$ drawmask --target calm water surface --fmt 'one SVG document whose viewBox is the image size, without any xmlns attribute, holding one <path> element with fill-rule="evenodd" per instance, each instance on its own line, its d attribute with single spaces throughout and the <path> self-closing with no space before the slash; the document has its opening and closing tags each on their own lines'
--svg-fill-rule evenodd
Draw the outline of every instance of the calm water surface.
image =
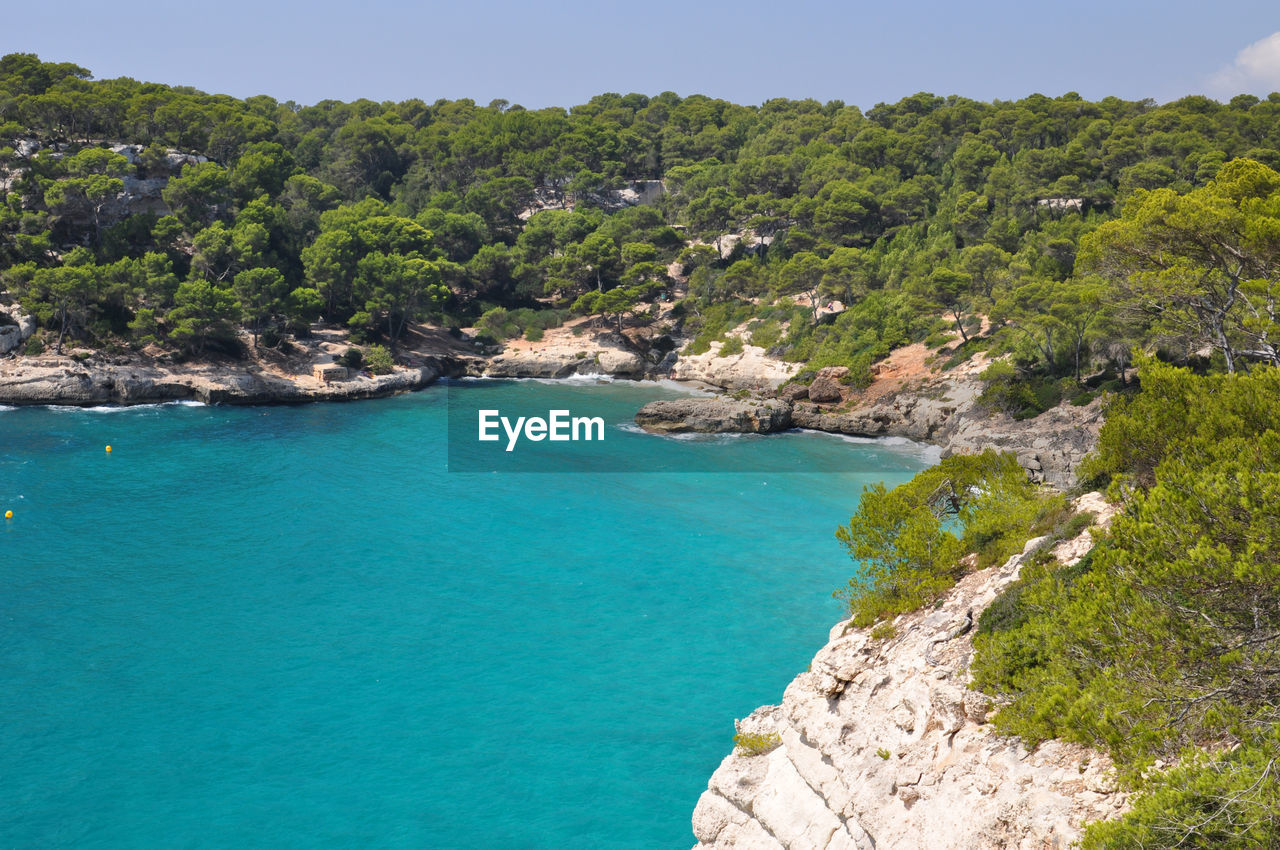
<svg viewBox="0 0 1280 850">
<path fill-rule="evenodd" d="M 555 848 L 688 848 L 690 813 L 710 774 L 730 748 L 733 719 L 773 701 L 819 647 L 840 611 L 831 595 L 853 566 L 831 533 L 852 511 L 864 482 L 901 482 L 932 460 L 916 446 L 848 442 L 816 434 L 678 441 L 636 433 L 627 423 L 643 401 L 678 394 L 659 385 L 480 382 L 367 403 L 265 409 L 168 405 L 126 409 L 0 409 L 0 517 L 0 596 L 0 847 Z M 584 409 L 609 421 L 603 453 L 550 473 L 491 472 L 466 426 L 446 416 L 452 404 Z M 700 470 L 640 474 L 641 468 Z"/>
</svg>

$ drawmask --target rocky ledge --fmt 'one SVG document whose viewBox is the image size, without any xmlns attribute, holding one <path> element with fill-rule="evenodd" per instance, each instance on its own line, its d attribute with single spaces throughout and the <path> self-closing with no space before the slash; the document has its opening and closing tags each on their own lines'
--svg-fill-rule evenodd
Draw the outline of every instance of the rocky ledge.
<svg viewBox="0 0 1280 850">
<path fill-rule="evenodd" d="M 670 377 L 675 380 L 700 382 L 729 391 L 748 390 L 775 390 L 800 371 L 800 364 L 784 362 L 768 356 L 763 348 L 746 344 L 739 354 L 721 356 L 722 342 L 712 342 L 710 351 L 697 355 L 683 355 L 670 367 Z"/>
<path fill-rule="evenodd" d="M 67 358 L 50 358 L 46 360 L 27 360 L 17 367 L 0 366 L 0 403 L 13 405 L 48 404 L 88 406 L 110 404 L 134 404 L 182 400 L 236 404 L 286 404 L 319 401 L 340 401 L 383 397 L 424 387 L 445 375 L 460 374 L 464 367 L 459 362 L 445 358 L 432 358 L 413 368 L 397 368 L 394 373 L 325 383 L 308 375 L 289 376 L 252 368 L 237 369 L 204 365 L 191 367 L 150 365 L 137 362 L 120 364 L 78 363 Z"/>
<path fill-rule="evenodd" d="M 1004 565 L 968 574 L 936 607 L 896 618 L 893 637 L 877 641 L 869 630 L 838 624 L 810 667 L 787 687 L 781 705 L 762 707 L 736 726 L 754 741 L 754 753 L 740 747 L 724 759 L 692 814 L 698 849 L 774 850 L 908 848 L 1065 848 L 1080 837 L 1083 823 L 1117 816 L 1125 809 L 1125 796 L 1115 789 L 1111 761 L 1103 754 L 1055 740 L 1029 751 L 1016 740 L 997 735 L 988 721 L 992 699 L 968 687 L 973 624 L 989 603 L 1018 576 L 1022 562 L 1048 541 L 1039 537 Z M 1092 545 L 1087 529 L 1079 538 L 1057 545 L 1053 554 L 1065 563 L 1076 563 Z M 1078 507 L 1108 518 L 1112 510 L 1094 493 L 1078 499 Z"/>
<path fill-rule="evenodd" d="M 769 399 L 738 400 L 726 398 L 690 398 L 650 402 L 642 407 L 635 416 L 636 423 L 646 430 L 655 433 L 676 433 L 689 432 L 712 433 L 771 433 L 788 429 L 791 425 L 792 404 L 783 400 Z"/>
<path fill-rule="evenodd" d="M 534 344 L 519 340 L 510 342 L 502 352 L 489 359 L 478 372 L 486 376 L 498 378 L 537 378 L 556 379 L 579 375 L 600 375 L 631 379 L 638 379 L 666 374 L 665 369 L 643 356 L 643 352 L 634 343 L 618 334 L 598 331 L 573 336 L 557 328 L 544 341 Z"/>
</svg>

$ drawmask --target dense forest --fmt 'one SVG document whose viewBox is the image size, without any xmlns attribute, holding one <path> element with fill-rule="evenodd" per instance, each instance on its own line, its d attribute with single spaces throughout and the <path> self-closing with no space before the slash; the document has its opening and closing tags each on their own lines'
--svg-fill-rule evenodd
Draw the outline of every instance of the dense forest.
<svg viewBox="0 0 1280 850">
<path fill-rule="evenodd" d="M 454 101 L 280 103 L 264 95 L 243 100 L 125 78 L 97 81 L 82 67 L 17 53 L 0 59 L 0 269 L 4 287 L 40 318 L 44 331 L 30 348 L 77 343 L 112 350 L 153 343 L 190 353 L 233 348 L 237 325 L 272 344 L 322 318 L 394 346 L 409 321 L 429 320 L 450 327 L 477 327 L 489 338 L 538 333 L 574 312 L 635 324 L 655 297 L 685 296 L 676 313 L 695 353 L 747 321 L 750 341 L 808 366 L 848 365 L 856 382 L 871 360 L 906 342 L 962 336 L 964 353 L 993 345 L 1014 355 L 992 381 L 992 401 L 1019 415 L 1035 414 L 1102 370 L 1123 380 L 1135 345 L 1179 361 L 1276 362 L 1257 269 L 1219 269 L 1231 281 L 1202 292 L 1172 283 L 1155 241 L 1176 252 L 1194 246 L 1203 217 L 1269 200 L 1280 159 L 1280 97 L 1236 96 L 1228 105 L 1194 96 L 1164 106 L 1109 98 L 1092 104 L 1073 94 L 989 103 L 922 93 L 865 111 L 836 102 L 772 100 L 753 108 L 700 96 L 605 94 L 567 110 Z M 619 191 L 640 180 L 663 181 L 656 201 L 627 207 Z M 848 309 L 817 322 L 817 305 L 833 302 Z M 1229 180 L 1214 180 L 1225 163 L 1237 159 Z M 1222 235 L 1248 239 L 1227 221 Z"/>
<path fill-rule="evenodd" d="M 1003 700 L 997 723 L 1030 742 L 1057 735 L 1109 750 L 1140 797 L 1122 822 L 1091 828 L 1085 844 L 1102 847 L 1280 847 L 1280 442 L 1280 353 L 1280 94 L 1158 103 L 1059 96 L 990 103 L 922 93 L 865 111 L 839 102 L 771 100 L 755 108 L 697 96 L 604 94 L 574 108 L 530 110 L 502 101 L 280 103 L 264 95 L 243 100 L 130 79 L 94 80 L 85 68 L 17 53 L 0 59 L 0 288 L 40 320 L 26 353 L 75 344 L 118 353 L 153 345 L 178 356 L 235 355 L 245 344 L 279 346 L 320 319 L 349 327 L 355 339 L 396 345 L 412 321 L 475 329 L 485 341 L 538 334 L 575 313 L 604 318 L 620 330 L 647 322 L 655 299 L 671 301 L 687 351 L 701 352 L 745 323 L 748 341 L 807 369 L 845 364 L 854 383 L 894 347 L 923 340 L 957 363 L 977 350 L 1006 354 L 986 371 L 988 404 L 1018 416 L 1121 388 L 1082 479 L 1126 506 L 1085 563 L 1066 569 L 1042 557 L 981 621 L 974 664 L 979 686 Z M 1081 527 L 1062 497 L 1040 494 L 1007 457 L 951 458 L 898 490 L 871 489 L 840 538 L 863 567 L 844 594 L 857 621 L 887 628 L 893 614 L 929 603 L 952 583 L 961 553 L 992 564 L 1018 548 L 1029 530 L 1054 534 Z M 626 191 L 658 186 L 647 204 Z"/>
</svg>

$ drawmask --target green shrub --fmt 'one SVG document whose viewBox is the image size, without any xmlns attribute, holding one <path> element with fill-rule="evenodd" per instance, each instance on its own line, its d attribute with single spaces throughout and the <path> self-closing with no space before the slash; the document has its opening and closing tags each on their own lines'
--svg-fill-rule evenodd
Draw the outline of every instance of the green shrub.
<svg viewBox="0 0 1280 850">
<path fill-rule="evenodd" d="M 1085 406 L 1098 397 L 1098 393 L 1082 389 L 1070 395 L 1069 400 L 1070 404 L 1074 406 Z"/>
<path fill-rule="evenodd" d="M 1020 465 L 1015 469 L 1008 466 L 987 482 L 984 491 L 974 497 L 974 510 L 964 526 L 963 544 L 965 551 L 977 553 L 979 568 L 1001 563 L 1021 551 L 1026 541 L 1032 537 L 1041 536 L 1037 529 L 1047 515 L 1069 509 L 1064 496 L 1052 494 L 1030 485 Z"/>
<path fill-rule="evenodd" d="M 1071 518 L 1065 525 L 1055 532 L 1059 539 L 1068 540 L 1073 539 L 1091 525 L 1092 525 L 1096 517 L 1094 513 L 1086 511 L 1075 514 Z"/>
<path fill-rule="evenodd" d="M 342 355 L 337 358 L 337 362 L 341 365 L 351 369 L 357 369 L 361 368 L 364 358 L 363 352 L 359 349 L 354 347 L 349 347 Z"/>
<path fill-rule="evenodd" d="M 27 340 L 24 349 L 25 356 L 37 356 L 43 353 L 45 349 L 45 345 L 38 335 L 34 335 Z"/>
<path fill-rule="evenodd" d="M 520 335 L 520 327 L 505 307 L 495 307 L 485 312 L 476 323 L 476 330 L 497 340 L 505 340 Z"/>
<path fill-rule="evenodd" d="M 767 350 L 777 345 L 782 339 L 781 323 L 775 319 L 753 321 L 748 327 L 751 344 Z"/>
<path fill-rule="evenodd" d="M 1061 585 L 1069 587 L 1090 569 L 1091 557 L 1087 556 L 1071 567 L 1058 567 L 1050 563 L 1034 563 L 1024 567 L 1018 579 L 1009 585 L 981 614 L 975 627 L 975 635 L 988 635 L 1015 630 L 1027 623 L 1034 610 L 1027 600 L 1029 589 L 1050 576 Z M 1001 674 L 1002 680 L 1007 681 L 1015 677 L 1018 671 L 1008 669 Z"/>
<path fill-rule="evenodd" d="M 394 360 L 389 350 L 380 345 L 372 345 L 364 361 L 371 373 L 376 375 L 389 374 L 394 370 Z"/>
<path fill-rule="evenodd" d="M 965 362 L 975 353 L 987 350 L 990 346 L 991 341 L 989 337 L 971 337 L 968 341 L 959 346 L 942 365 L 942 371 L 948 371 Z"/>
<path fill-rule="evenodd" d="M 987 383 L 977 402 L 988 408 L 1006 413 L 1016 420 L 1032 418 L 1058 405 L 1066 394 L 1076 392 L 1078 388 L 1072 379 L 1057 380 L 1031 375 L 1020 375 L 1011 364 L 1001 359 L 992 363 L 979 377 Z"/>
<path fill-rule="evenodd" d="M 531 326 L 526 329 L 524 337 L 527 341 L 536 342 L 541 341 L 544 337 L 544 329 L 536 326 Z"/>
<path fill-rule="evenodd" d="M 741 337 L 736 335 L 728 338 L 722 346 L 719 352 L 719 356 L 730 356 L 740 354 L 744 351 L 744 344 Z"/>
<path fill-rule="evenodd" d="M 1238 747 L 1211 753 L 1196 749 L 1183 751 L 1176 767 L 1166 771 L 1151 771 L 1139 784 L 1140 793 L 1132 798 L 1132 808 L 1117 820 L 1090 824 L 1080 845 L 1085 850 L 1191 847 L 1227 850 L 1249 850 L 1280 847 L 1280 770 L 1276 770 L 1280 743 L 1280 724 L 1247 731 Z"/>
<path fill-rule="evenodd" d="M 924 343 L 927 348 L 936 349 L 943 347 L 952 341 L 952 335 L 944 332 L 937 332 L 930 335 L 925 339 Z"/>
<path fill-rule="evenodd" d="M 871 640 L 890 640 L 897 636 L 897 629 L 891 622 L 885 621 L 879 623 L 873 627 L 870 633 Z"/>
<path fill-rule="evenodd" d="M 1275 785 L 1266 765 L 1276 765 L 1276 694 L 1280 692 L 1275 636 L 1280 633 L 1280 386 L 1280 371 L 1260 368 L 1247 375 L 1199 377 L 1188 371 L 1148 363 L 1142 370 L 1144 389 L 1136 398 L 1118 404 L 1103 428 L 1094 464 L 1115 477 L 1127 504 L 1085 560 L 1073 568 L 1026 569 L 1020 582 L 980 620 L 972 668 L 976 688 L 1004 697 L 996 728 L 1033 742 L 1054 736 L 1108 750 L 1126 778 L 1140 788 L 1132 814 L 1113 825 L 1091 828 L 1086 847 L 1269 846 L 1278 838 Z M 1183 760 L 1168 774 L 1145 771 L 1155 757 Z M 1071 534 L 1089 520 L 1084 516 L 1059 520 L 1060 534 Z M 1228 747 L 1208 756 L 1186 748 L 1206 745 Z"/>
</svg>

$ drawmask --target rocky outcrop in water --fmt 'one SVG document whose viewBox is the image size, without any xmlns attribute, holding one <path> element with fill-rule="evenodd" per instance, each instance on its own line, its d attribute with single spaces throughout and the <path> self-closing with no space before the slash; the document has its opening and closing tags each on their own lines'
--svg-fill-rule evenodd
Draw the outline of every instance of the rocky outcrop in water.
<svg viewBox="0 0 1280 850">
<path fill-rule="evenodd" d="M 1094 448 L 1102 421 L 1102 400 L 1078 407 L 1065 404 L 1032 419 L 1016 420 L 1005 414 L 987 409 L 977 401 L 985 385 L 977 376 L 987 364 L 979 360 L 942 373 L 927 372 L 890 390 L 866 395 L 843 382 L 849 370 L 841 366 L 821 369 L 808 387 L 785 382 L 791 365 L 764 356 L 762 350 L 748 346 L 743 357 L 719 358 L 711 354 L 681 359 L 672 370 L 672 377 L 701 380 L 720 386 L 752 387 L 776 394 L 778 403 L 789 410 L 789 426 L 862 437 L 901 437 L 942 446 L 944 453 L 977 453 L 989 447 L 1014 453 L 1033 480 L 1065 489 L 1075 485 L 1075 467 Z M 692 399 L 686 404 L 666 409 L 666 419 L 679 414 L 698 422 L 685 430 L 739 430 L 713 399 Z M 723 421 L 722 427 L 708 428 L 708 424 Z M 666 430 L 678 430 L 668 421 Z"/>
<path fill-rule="evenodd" d="M 753 737 L 760 755 L 739 747 L 715 771 L 692 816 L 698 850 L 717 848 L 867 850 L 874 848 L 1065 848 L 1080 837 L 1083 823 L 1114 817 L 1124 810 L 1125 796 L 1115 788 L 1111 763 L 1104 754 L 1052 740 L 1029 752 L 1019 741 L 997 735 L 988 722 L 992 699 L 968 687 L 973 624 L 988 604 L 1018 576 L 1023 560 L 1046 543 L 1041 537 L 1004 565 L 969 574 L 935 607 L 896 618 L 893 637 L 877 641 L 868 630 L 838 624 L 810 667 L 787 687 L 781 705 L 763 707 L 738 724 L 739 731 Z M 1090 546 L 1088 532 L 1059 546 L 1054 553 L 1068 563 L 1076 562 Z M 1076 506 L 1109 514 L 1107 505 L 1093 493 Z"/>
<path fill-rule="evenodd" d="M 988 448 L 1014 453 L 1033 480 L 1066 489 L 1076 484 L 1075 469 L 1096 444 L 1102 421 L 1102 400 L 1096 400 L 1085 406 L 1062 405 L 1032 419 L 1015 420 L 1003 413 L 987 410 L 975 402 L 980 386 L 953 384 L 944 391 L 903 391 L 871 405 L 847 410 L 834 410 L 811 403 L 796 402 L 791 421 L 798 427 L 865 437 L 896 436 L 940 445 L 946 453 L 976 453 Z"/>
<path fill-rule="evenodd" d="M 1102 419 L 1100 399 L 1084 407 L 1060 406 L 1033 419 L 1020 421 L 980 408 L 971 401 L 958 402 L 949 397 L 905 392 L 868 407 L 840 410 L 800 400 L 793 403 L 784 398 L 740 401 L 723 398 L 696 398 L 649 403 L 636 416 L 637 424 L 649 431 L 769 433 L 795 427 L 866 437 L 901 437 L 942 446 L 944 453 L 975 453 L 991 448 L 1014 453 L 1031 478 L 1066 490 L 1075 483 L 1074 469 L 1095 444 Z M 759 415 L 767 409 L 767 419 Z"/>
<path fill-rule="evenodd" d="M 646 430 L 656 433 L 773 433 L 791 427 L 791 404 L 782 400 L 739 400 L 724 398 L 690 398 L 651 402 L 642 407 L 635 417 L 636 423 Z"/>
</svg>

